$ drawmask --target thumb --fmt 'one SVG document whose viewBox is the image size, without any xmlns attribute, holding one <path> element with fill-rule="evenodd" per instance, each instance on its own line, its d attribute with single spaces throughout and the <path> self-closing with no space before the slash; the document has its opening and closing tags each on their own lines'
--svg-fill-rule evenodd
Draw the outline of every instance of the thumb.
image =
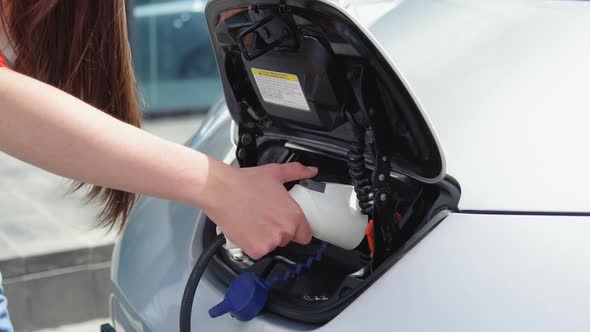
<svg viewBox="0 0 590 332">
<path fill-rule="evenodd" d="M 280 179 L 284 182 L 289 182 L 304 179 L 311 178 L 317 175 L 318 171 L 317 167 L 308 167 L 301 164 L 302 163 L 294 162 L 292 163 L 282 164 L 280 165 L 279 174 Z"/>
<path fill-rule="evenodd" d="M 304 245 L 306 245 L 311 242 L 312 238 L 312 233 L 310 227 L 310 226 L 306 220 L 305 222 L 300 224 L 298 228 L 297 228 L 294 236 L 293 239 L 294 242 Z"/>
</svg>

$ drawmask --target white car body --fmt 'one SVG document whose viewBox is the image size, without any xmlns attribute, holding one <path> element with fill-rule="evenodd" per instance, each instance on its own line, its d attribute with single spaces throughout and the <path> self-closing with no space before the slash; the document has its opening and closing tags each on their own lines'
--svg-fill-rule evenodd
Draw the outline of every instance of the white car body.
<svg viewBox="0 0 590 332">
<path fill-rule="evenodd" d="M 590 138 L 590 89 L 590 3 L 582 1 L 496 1 L 492 2 L 415 0 L 400 3 L 370 25 L 371 34 L 393 61 L 396 70 L 429 119 L 444 153 L 447 174 L 452 175 L 461 184 L 461 196 L 456 210 L 442 213 L 440 223 L 403 255 L 400 260 L 333 319 L 322 325 L 302 324 L 267 312 L 249 322 L 240 322 L 228 316 L 211 320 L 206 311 L 221 300 L 225 287 L 209 273 L 198 288 L 193 311 L 193 331 L 383 331 L 590 331 L 590 318 L 586 304 L 590 296 L 590 203 L 586 190 L 590 185 L 590 155 L 585 151 Z M 187 277 L 202 248 L 201 237 L 205 216 L 198 210 L 176 203 L 144 197 L 136 208 L 115 250 L 112 275 L 112 311 L 116 329 L 128 331 L 173 331 L 177 329 L 180 300 Z M 190 145 L 219 159 L 230 161 L 234 158 L 230 130 L 232 121 L 223 103 L 217 107 Z"/>
</svg>

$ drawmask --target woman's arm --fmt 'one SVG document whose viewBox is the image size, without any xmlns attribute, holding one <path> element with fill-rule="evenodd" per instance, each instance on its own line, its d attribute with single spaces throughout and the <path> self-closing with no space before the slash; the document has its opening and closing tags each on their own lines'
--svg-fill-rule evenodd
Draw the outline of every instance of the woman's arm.
<svg viewBox="0 0 590 332">
<path fill-rule="evenodd" d="M 51 172 L 86 183 L 183 202 L 204 209 L 231 240 L 256 259 L 279 245 L 284 245 L 292 240 L 306 244 L 311 238 L 309 227 L 300 209 L 282 186 L 283 182 L 315 176 L 317 170 L 296 164 L 276 165 L 242 169 L 233 168 L 189 148 L 159 138 L 122 122 L 55 88 L 7 69 L 0 67 L 0 150 Z"/>
</svg>

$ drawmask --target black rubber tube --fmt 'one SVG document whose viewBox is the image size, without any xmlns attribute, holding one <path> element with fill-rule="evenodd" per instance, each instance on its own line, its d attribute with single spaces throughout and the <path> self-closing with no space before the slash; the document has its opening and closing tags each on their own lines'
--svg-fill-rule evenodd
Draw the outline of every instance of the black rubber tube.
<svg viewBox="0 0 590 332">
<path fill-rule="evenodd" d="M 186 284 L 183 295 L 181 305 L 179 322 L 180 332 L 191 332 L 191 317 L 194 298 L 200 280 L 208 264 L 220 247 L 222 247 L 225 243 L 225 238 L 223 234 L 219 234 L 211 244 L 202 252 L 194 266 Z"/>
</svg>

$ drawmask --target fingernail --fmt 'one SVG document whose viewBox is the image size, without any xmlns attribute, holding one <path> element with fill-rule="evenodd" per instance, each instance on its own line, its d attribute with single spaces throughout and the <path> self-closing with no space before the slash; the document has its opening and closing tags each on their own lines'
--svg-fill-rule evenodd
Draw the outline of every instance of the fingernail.
<svg viewBox="0 0 590 332">
<path fill-rule="evenodd" d="M 307 166 L 305 167 L 310 171 L 314 171 L 314 172 L 318 171 L 318 168 L 317 167 Z"/>
</svg>

